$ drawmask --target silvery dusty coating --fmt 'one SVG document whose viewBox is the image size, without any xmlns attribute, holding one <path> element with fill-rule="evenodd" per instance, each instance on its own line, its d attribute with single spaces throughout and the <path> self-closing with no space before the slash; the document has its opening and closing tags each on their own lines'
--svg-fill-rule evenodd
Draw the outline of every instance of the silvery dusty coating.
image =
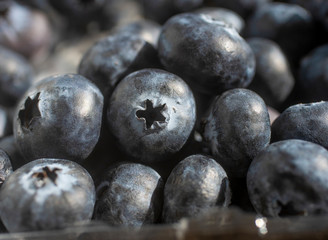
<svg viewBox="0 0 328 240">
<path fill-rule="evenodd" d="M 10 175 L 11 173 L 12 175 L 13 170 L 10 159 L 6 152 L 1 149 L 0 150 L 0 189 L 2 185 Z"/>
<path fill-rule="evenodd" d="M 78 67 L 78 73 L 84 76 L 94 82 L 106 97 L 107 92 L 110 94 L 120 80 L 130 73 L 148 67 L 158 67 L 159 63 L 156 50 L 151 44 L 146 41 L 142 35 L 134 34 L 134 30 L 127 27 L 125 29 L 102 39 L 95 43 L 84 55 Z"/>
<path fill-rule="evenodd" d="M 0 47 L 0 104 L 3 106 L 8 106 L 13 107 L 19 100 L 32 83 L 34 73 L 31 65 L 27 62 L 25 58 L 17 53 L 8 49 L 4 47 Z"/>
<path fill-rule="evenodd" d="M 226 171 L 229 177 L 242 177 L 246 176 L 247 170 L 253 158 L 263 149 L 269 144 L 271 132 L 269 115 L 268 110 L 262 98 L 252 91 L 245 89 L 233 89 L 227 91 L 215 99 L 212 105 L 208 116 L 204 123 L 204 131 L 203 135 L 211 152 L 214 157 Z"/>
<path fill-rule="evenodd" d="M 320 102 L 303 104 L 292 105 L 280 114 L 278 118 L 273 122 L 272 127 L 272 142 L 283 140 L 292 139 L 298 139 L 312 142 L 320 145 L 328 149 L 328 141 L 327 137 L 328 133 L 328 102 L 324 101 Z"/>
<path fill-rule="evenodd" d="M 191 13 L 177 14 L 171 18 L 164 24 L 159 38 L 158 47 L 158 51 L 160 60 L 167 70 L 178 75 L 200 91 L 212 94 L 217 94 L 229 89 L 239 87 L 245 87 L 249 85 L 255 73 L 255 59 L 252 51 L 244 39 L 239 35 L 235 29 L 230 27 L 223 22 L 213 19 L 209 16 L 201 14 Z"/>
<path fill-rule="evenodd" d="M 254 207 L 259 214 L 270 217 L 301 215 L 327 214 L 328 210 L 328 154 L 327 150 L 319 145 L 306 141 L 292 139 L 294 140 L 286 140 L 274 143 L 270 145 L 259 154 L 253 161 L 249 169 L 247 176 L 247 184 L 250 199 Z"/>
<path fill-rule="evenodd" d="M 107 119 L 110 130 L 117 140 L 121 148 L 129 155 L 137 161 L 150 163 L 164 160 L 181 149 L 188 139 L 194 127 L 196 118 L 195 101 L 194 97 L 189 87 L 182 79 L 175 75 L 165 71 L 157 69 L 145 69 L 133 73 L 129 75 L 121 81 L 115 89 L 110 99 L 107 114 Z"/>
<path fill-rule="evenodd" d="M 105 176 L 103 181 L 98 188 L 100 193 L 99 194 L 95 209 L 95 219 L 104 221 L 112 225 L 119 226 L 126 226 L 141 227 L 142 225 L 155 223 L 159 221 L 162 208 L 163 196 L 163 190 L 164 184 L 159 174 L 150 167 L 134 163 L 125 163 L 117 166 L 110 170 Z"/>
<path fill-rule="evenodd" d="M 82 76 L 75 74 L 67 74 L 65 75 L 57 75 L 49 77 L 39 82 L 28 90 L 18 105 L 14 119 L 14 135 L 18 146 L 24 157 L 29 160 L 46 157 L 55 158 L 61 158 L 78 161 L 86 158 L 93 150 L 98 140 L 100 134 L 103 108 L 103 95 L 97 87 L 87 79 Z"/>
<path fill-rule="evenodd" d="M 213 7 L 204 7 L 198 9 L 194 11 L 195 13 L 208 15 L 208 16 L 217 21 L 221 21 L 223 22 L 230 27 L 234 28 L 239 34 L 241 33 L 244 28 L 245 24 L 245 22 L 241 16 L 240 16 L 235 12 L 225 8 Z"/>
<path fill-rule="evenodd" d="M 39 159 L 28 163 L 17 170 L 10 176 L 0 189 L 0 217 L 9 232 L 17 232 L 39 230 L 46 230 L 64 228 L 77 222 L 90 220 L 92 215 L 95 202 L 95 187 L 92 179 L 86 170 L 76 163 L 71 161 L 60 159 Z"/>
<path fill-rule="evenodd" d="M 230 204 L 231 196 L 228 177 L 223 168 L 214 160 L 209 157 L 201 155 L 192 155 L 181 161 L 172 171 L 165 185 L 164 191 L 163 222 L 168 223 L 176 222 L 185 217 L 193 218 L 205 210 L 215 206 L 226 207 Z"/>
<path fill-rule="evenodd" d="M 263 99 L 267 105 L 278 108 L 287 98 L 293 89 L 295 82 L 295 80 L 291 72 L 290 67 L 288 61 L 280 47 L 275 43 L 267 39 L 261 38 L 251 38 L 247 40 L 254 53 L 256 60 L 256 72 L 253 80 L 248 87 L 248 89 L 252 90 L 259 94 Z"/>
</svg>

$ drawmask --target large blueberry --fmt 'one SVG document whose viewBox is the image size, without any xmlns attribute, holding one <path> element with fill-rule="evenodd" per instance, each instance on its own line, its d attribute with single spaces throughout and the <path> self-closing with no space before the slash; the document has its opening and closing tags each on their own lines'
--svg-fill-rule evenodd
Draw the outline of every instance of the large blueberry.
<svg viewBox="0 0 328 240">
<path fill-rule="evenodd" d="M 142 225 L 155 223 L 159 221 L 162 208 L 162 204 L 163 188 L 164 184 L 159 174 L 151 168 L 140 164 L 132 163 L 124 163 L 112 168 L 105 176 L 98 188 L 99 194 L 95 209 L 95 219 L 105 221 L 110 224 L 117 226 L 126 226 L 141 227 Z"/>
<path fill-rule="evenodd" d="M 246 176 L 247 170 L 253 158 L 265 147 L 269 144 L 271 131 L 270 126 L 270 121 L 268 111 L 263 99 L 254 92 L 246 89 L 234 89 L 225 92 L 220 96 L 215 99 L 210 110 L 209 115 L 205 121 L 204 130 L 203 134 L 212 154 L 227 172 L 228 176 L 241 177 Z"/>
<path fill-rule="evenodd" d="M 327 137 L 328 131 L 328 102 L 323 102 L 303 104 L 292 105 L 280 114 L 280 116 L 273 122 L 272 127 L 272 142 L 283 140 L 290 139 L 299 139 L 308 141 L 319 144 L 328 149 L 328 141 Z"/>
<path fill-rule="evenodd" d="M 17 144 L 24 157 L 29 160 L 46 157 L 55 158 L 62 158 L 72 160 L 82 160 L 86 158 L 94 148 L 98 140 L 100 134 L 103 108 L 103 96 L 98 88 L 87 79 L 82 76 L 75 74 L 66 74 L 53 76 L 46 78 L 30 88 L 20 102 L 17 108 L 14 119 L 14 133 Z"/>
<path fill-rule="evenodd" d="M 15 232 L 64 228 L 77 222 L 90 220 L 92 215 L 95 202 L 95 187 L 92 179 L 86 170 L 76 163 L 67 160 L 59 159 L 38 159 L 23 166 L 10 175 L 6 182 L 2 186 L 0 190 L 0 217 L 8 231 Z"/>
<path fill-rule="evenodd" d="M 165 71 L 157 69 L 145 69 L 133 73 L 124 78 L 115 89 L 110 99 L 107 111 L 107 119 L 111 132 L 116 138 L 120 146 L 126 153 L 139 161 L 150 163 L 160 161 L 177 152 L 182 148 L 188 139 L 194 127 L 196 119 L 195 101 L 192 93 L 189 87 L 182 79 L 175 75 Z"/>
<path fill-rule="evenodd" d="M 257 212 L 262 215 L 272 217 L 297 215 L 302 216 L 317 214 L 328 214 L 328 184 L 328 154 L 327 150 L 319 145 L 306 141 L 292 139 L 294 140 L 286 140 L 274 143 L 265 148 L 253 161 L 249 168 L 247 176 L 247 183 L 250 199 Z"/>
<path fill-rule="evenodd" d="M 258 93 L 263 99 L 267 105 L 274 107 L 279 107 L 287 98 L 291 92 L 294 86 L 295 82 L 294 78 L 289 67 L 289 63 L 281 49 L 277 44 L 272 41 L 262 38 L 252 38 L 248 39 L 248 43 L 252 49 L 255 55 L 256 61 L 256 72 L 253 80 L 248 88 Z"/>
<path fill-rule="evenodd" d="M 222 22 L 213 19 L 207 15 L 191 13 L 186 13 L 173 16 L 164 25 L 159 38 L 158 47 L 159 58 L 168 71 L 175 73 L 187 81 L 199 91 L 214 94 L 220 93 L 225 90 L 232 88 L 248 86 L 254 76 L 255 70 L 255 60 L 253 52 L 243 38 L 237 32 L 234 28 L 230 28 Z"/>
<path fill-rule="evenodd" d="M 201 155 L 192 155 L 181 161 L 172 171 L 165 185 L 164 192 L 163 222 L 168 223 L 176 222 L 185 217 L 194 217 L 214 206 L 227 207 L 230 203 L 231 196 L 228 177 L 223 168 L 214 160 L 208 157 Z"/>
</svg>

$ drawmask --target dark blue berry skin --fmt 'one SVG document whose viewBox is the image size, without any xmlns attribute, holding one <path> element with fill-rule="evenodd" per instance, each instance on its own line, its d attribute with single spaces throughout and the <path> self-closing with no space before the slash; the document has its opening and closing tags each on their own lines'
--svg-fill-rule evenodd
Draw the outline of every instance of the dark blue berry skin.
<svg viewBox="0 0 328 240">
<path fill-rule="evenodd" d="M 120 80 L 130 73 L 148 67 L 158 67 L 157 50 L 141 36 L 137 34 L 132 34 L 127 28 L 126 31 L 122 31 L 102 39 L 95 43 L 84 55 L 79 65 L 78 70 L 79 73 L 92 81 L 96 84 L 105 96 L 105 97 L 112 92 L 114 88 Z"/>
<path fill-rule="evenodd" d="M 258 37 L 270 39 L 278 43 L 288 58 L 293 67 L 298 65 L 298 62 L 302 56 L 308 52 L 314 45 L 316 41 L 316 37 L 314 29 L 314 24 L 313 19 L 310 13 L 299 5 L 275 2 L 276 3 L 271 3 L 265 4 L 258 8 L 250 18 L 248 24 L 247 37 Z"/>
<path fill-rule="evenodd" d="M 34 75 L 33 70 L 29 62 L 26 61 L 23 56 L 8 49 L 0 46 L 0 105 L 10 107 L 16 106 L 15 105 L 32 83 L 33 75 Z"/>
<path fill-rule="evenodd" d="M 303 58 L 301 62 L 300 68 L 298 74 L 298 84 L 304 100 L 308 102 L 313 102 L 317 101 L 328 100 L 328 93 L 327 95 L 328 87 L 328 76 L 326 67 L 328 59 L 328 44 L 319 47 L 315 49 Z"/>
<path fill-rule="evenodd" d="M 307 104 L 299 104 L 291 106 L 281 113 L 279 117 L 273 122 L 272 127 L 272 142 L 289 139 L 299 139 L 309 141 L 320 145 L 328 149 L 328 141 L 327 137 L 328 131 L 328 121 L 327 117 L 328 111 L 328 102 L 322 102 L 311 103 Z"/>
<path fill-rule="evenodd" d="M 227 207 L 230 203 L 231 196 L 228 177 L 223 168 L 214 160 L 209 157 L 201 155 L 192 155 L 181 161 L 172 171 L 165 184 L 164 191 L 164 201 L 162 218 L 164 223 L 174 223 L 185 217 L 193 218 L 212 207 L 218 206 L 221 207 Z"/>
<path fill-rule="evenodd" d="M 245 24 L 245 22 L 241 16 L 240 16 L 236 13 L 228 9 L 216 7 L 204 7 L 198 9 L 194 11 L 195 13 L 208 15 L 215 20 L 224 22 L 225 24 L 233 28 L 240 34 L 244 28 Z"/>
<path fill-rule="evenodd" d="M 37 159 L 23 166 L 10 175 L 10 176 L 0 189 L 0 216 L 5 226 L 9 232 L 18 232 L 40 230 L 46 230 L 64 228 L 77 222 L 90 220 L 92 215 L 95 203 L 95 187 L 92 179 L 86 170 L 76 163 L 71 161 L 60 159 Z"/>
<path fill-rule="evenodd" d="M 212 0 L 212 5 L 219 7 L 226 8 L 231 10 L 237 13 L 243 17 L 244 18 L 246 18 L 250 16 L 256 9 L 265 4 L 269 2 L 271 2 L 271 0 L 228 0 L 230 1 L 222 0 Z"/>
<path fill-rule="evenodd" d="M 115 226 L 121 226 L 140 227 L 147 224 L 155 223 L 159 221 L 162 208 L 163 196 L 163 190 L 164 184 L 159 174 L 150 167 L 134 163 L 124 163 L 112 168 L 105 176 L 98 188 L 99 191 L 98 198 L 95 209 L 95 219 L 104 221 Z"/>
<path fill-rule="evenodd" d="M 99 138 L 101 128 L 103 105 L 103 96 L 98 88 L 91 82 L 82 76 L 75 74 L 67 74 L 65 75 L 55 75 L 42 80 L 28 90 L 22 99 L 17 108 L 14 119 L 14 135 L 18 146 L 24 157 L 28 160 L 47 157 L 48 158 L 61 158 L 78 161 L 85 160 L 94 148 Z"/>
<path fill-rule="evenodd" d="M 275 42 L 262 38 L 251 38 L 247 40 L 255 55 L 256 61 L 256 72 L 253 80 L 247 88 L 256 92 L 262 97 L 266 104 L 270 106 L 278 109 L 287 98 L 290 94 L 293 89 L 295 82 L 294 78 L 289 67 L 289 63 L 281 49 Z"/>
<path fill-rule="evenodd" d="M 269 144 L 271 131 L 270 126 L 270 121 L 268 111 L 263 99 L 254 92 L 246 89 L 233 89 L 225 92 L 214 100 L 208 116 L 204 123 L 204 130 L 203 135 L 211 153 L 218 162 L 226 171 L 229 177 L 242 177 L 246 176 L 247 170 L 253 158 L 263 149 Z"/>
<path fill-rule="evenodd" d="M 11 161 L 11 164 L 13 168 L 13 170 L 15 170 L 23 165 L 27 163 L 27 162 L 25 159 L 17 146 L 15 139 L 13 135 L 11 135 L 0 139 L 0 149 L 4 150 L 8 155 Z"/>
<path fill-rule="evenodd" d="M 243 38 L 239 35 L 235 29 L 229 27 L 222 22 L 214 20 L 206 15 L 191 13 L 186 13 L 173 16 L 164 25 L 159 38 L 158 47 L 159 58 L 167 70 L 178 75 L 188 82 L 193 87 L 197 90 L 210 94 L 218 94 L 225 90 L 238 87 L 245 87 L 249 85 L 255 73 L 255 60 L 253 52 Z"/>
<path fill-rule="evenodd" d="M 135 72 L 129 75 L 122 80 L 115 89 L 109 101 L 107 112 L 107 120 L 110 131 L 115 137 L 121 149 L 128 155 L 141 162 L 145 162 L 149 163 L 163 161 L 179 151 L 187 141 L 194 127 L 196 119 L 196 111 L 195 100 L 191 91 L 187 84 L 179 77 L 163 70 L 155 69 L 145 69 Z"/>
<path fill-rule="evenodd" d="M 296 215 L 300 216 L 303 215 L 327 214 L 328 210 L 328 202 L 327 198 L 328 192 L 328 188 L 327 184 L 328 178 L 328 154 L 327 150 L 319 145 L 306 141 L 292 139 L 294 140 L 286 140 L 274 143 L 270 145 L 266 148 L 255 158 L 250 166 L 247 176 L 247 183 L 249 195 L 252 203 L 257 212 L 263 216 L 272 217 L 280 217 Z"/>
<path fill-rule="evenodd" d="M 13 170 L 10 159 L 7 153 L 0 148 L 0 189 L 2 185 L 7 179 L 10 175 L 11 173 L 12 175 Z"/>
</svg>

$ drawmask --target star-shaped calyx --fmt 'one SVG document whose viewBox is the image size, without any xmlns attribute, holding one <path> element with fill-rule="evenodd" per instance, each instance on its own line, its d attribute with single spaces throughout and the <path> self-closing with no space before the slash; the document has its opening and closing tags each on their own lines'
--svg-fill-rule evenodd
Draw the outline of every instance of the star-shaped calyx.
<svg viewBox="0 0 328 240">
<path fill-rule="evenodd" d="M 52 170 L 47 167 L 43 167 L 45 168 L 42 168 L 42 171 L 34 173 L 32 176 L 33 178 L 37 178 L 36 179 L 35 183 L 36 187 L 43 187 L 45 184 L 45 180 L 46 178 L 50 179 L 53 184 L 57 185 L 56 182 L 56 180 L 58 176 L 57 172 L 62 170 L 58 168 L 56 168 L 52 169 Z"/>
<path fill-rule="evenodd" d="M 41 117 L 41 114 L 39 110 L 38 105 L 40 93 L 39 91 L 33 98 L 28 97 L 25 102 L 24 107 L 24 109 L 20 110 L 18 114 L 18 116 L 21 122 L 21 126 L 22 126 L 28 129 L 29 128 L 31 124 L 33 119 L 37 117 Z"/>
<path fill-rule="evenodd" d="M 152 126 L 154 122 L 164 122 L 166 118 L 163 116 L 162 112 L 166 104 L 161 105 L 156 107 L 154 107 L 152 101 L 151 102 L 148 98 L 146 101 L 146 106 L 145 110 L 139 110 L 136 112 L 136 116 L 139 118 L 141 118 L 145 119 L 146 123 L 146 127 L 148 130 Z"/>
</svg>

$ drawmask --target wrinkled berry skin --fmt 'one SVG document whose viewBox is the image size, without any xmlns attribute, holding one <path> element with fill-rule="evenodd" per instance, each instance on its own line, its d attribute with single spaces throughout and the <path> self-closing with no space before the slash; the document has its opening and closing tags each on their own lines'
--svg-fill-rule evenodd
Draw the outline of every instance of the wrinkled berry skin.
<svg viewBox="0 0 328 240">
<path fill-rule="evenodd" d="M 209 15 L 209 16 L 217 21 L 221 21 L 225 23 L 227 25 L 233 28 L 239 33 L 241 33 L 244 28 L 245 24 L 245 22 L 241 16 L 240 16 L 236 13 L 228 9 L 215 7 L 204 7 L 196 10 L 193 12 L 200 14 L 204 14 Z"/>
<path fill-rule="evenodd" d="M 316 102 L 318 103 L 299 104 L 291 106 L 281 113 L 279 117 L 273 122 L 272 127 L 272 142 L 283 140 L 292 139 L 299 139 L 309 141 L 320 145 L 328 149 L 328 141 L 327 137 L 328 131 L 328 121 L 327 117 L 328 111 L 328 102 Z"/>
<path fill-rule="evenodd" d="M 245 87 L 249 85 L 255 73 L 255 60 L 253 52 L 243 38 L 242 39 L 235 29 L 229 27 L 222 22 L 214 20 L 207 15 L 187 13 L 173 16 L 164 25 L 159 38 L 158 47 L 159 58 L 167 70 L 180 76 L 199 91 L 211 94 L 218 94 L 225 90 L 238 87 Z"/>
<path fill-rule="evenodd" d="M 117 34 L 111 35 L 96 42 L 84 55 L 78 67 L 78 73 L 93 81 L 106 96 L 107 92 L 111 93 L 119 81 L 131 72 L 150 67 L 158 67 L 158 62 L 157 53 L 154 47 L 141 36 L 126 29 L 126 31 L 118 32 Z"/>
<path fill-rule="evenodd" d="M 11 173 L 12 175 L 13 170 L 10 159 L 6 152 L 1 149 L 0 150 L 0 189 L 2 185 L 9 176 Z"/>
<path fill-rule="evenodd" d="M 46 230 L 63 228 L 80 221 L 86 221 L 91 219 L 95 202 L 95 187 L 92 179 L 86 170 L 76 163 L 71 161 L 60 159 L 37 159 L 23 166 L 10 175 L 10 176 L 0 189 L 0 215 L 3 222 L 9 232 L 18 232 L 40 230 Z"/>
<path fill-rule="evenodd" d="M 298 83 L 300 87 L 302 94 L 303 98 L 307 101 L 313 102 L 317 101 L 328 100 L 328 94 L 327 96 L 328 86 L 328 75 L 326 65 L 327 67 L 328 55 L 328 44 L 319 47 L 315 49 L 307 55 L 302 59 L 301 64 L 299 71 L 298 78 Z"/>
<path fill-rule="evenodd" d="M 109 101 L 109 105 L 107 111 L 107 120 L 110 131 L 114 135 L 122 150 L 138 161 L 147 163 L 163 161 L 173 154 L 178 152 L 184 145 L 188 139 L 194 127 L 196 119 L 195 100 L 189 87 L 182 79 L 175 75 L 165 71 L 157 69 L 145 69 L 133 73 L 129 75 L 121 81 L 115 89 Z"/>
<path fill-rule="evenodd" d="M 3 47 L 0 47 L 0 104 L 4 106 L 11 107 L 15 106 L 15 105 L 30 86 L 34 75 L 33 70 L 30 64 L 21 55 Z"/>
<path fill-rule="evenodd" d="M 266 103 L 266 104 L 271 106 L 277 108 L 285 101 L 291 92 L 294 86 L 295 82 L 294 78 L 291 72 L 288 61 L 285 56 L 281 49 L 277 44 L 272 41 L 266 39 L 260 38 L 252 38 L 247 41 L 253 51 L 255 55 L 257 65 L 256 66 L 256 72 L 253 80 L 247 88 L 254 91 L 260 95 Z"/>
<path fill-rule="evenodd" d="M 284 51 L 292 65 L 297 65 L 300 58 L 312 48 L 316 38 L 314 31 L 313 19 L 310 13 L 299 5 L 275 2 L 272 3 L 264 4 L 256 10 L 249 20 L 247 33 L 248 37 L 257 37 L 266 38 L 275 41 Z"/>
<path fill-rule="evenodd" d="M 241 177 L 246 176 L 247 170 L 253 158 L 263 149 L 269 144 L 271 131 L 270 128 L 270 121 L 268 111 L 263 99 L 254 92 L 246 89 L 233 89 L 225 92 L 214 100 L 209 115 L 205 121 L 204 130 L 203 135 L 213 156 L 226 171 L 229 177 Z"/>
<path fill-rule="evenodd" d="M 212 207 L 217 206 L 227 207 L 230 203 L 231 196 L 228 177 L 223 168 L 214 160 L 208 157 L 201 155 L 192 155 L 181 161 L 172 171 L 165 185 L 164 190 L 163 222 L 168 223 L 174 223 L 185 217 L 191 218 L 197 216 L 203 211 Z"/>
<path fill-rule="evenodd" d="M 270 145 L 259 154 L 253 161 L 249 169 L 247 176 L 247 183 L 250 199 L 254 207 L 259 214 L 269 217 L 287 216 L 296 215 L 302 215 L 327 214 L 328 210 L 328 202 L 327 198 L 328 190 L 327 184 L 328 178 L 328 153 L 326 149 L 316 144 L 306 141 L 293 139 L 277 142 Z"/>
<path fill-rule="evenodd" d="M 24 157 L 28 160 L 47 157 L 52 158 L 61 158 L 78 161 L 85 159 L 93 150 L 99 138 L 101 127 L 103 104 L 103 96 L 98 88 L 87 79 L 82 76 L 75 74 L 68 74 L 64 75 L 57 75 L 49 77 L 39 82 L 28 90 L 22 99 L 17 108 L 14 119 L 14 135 L 18 146 Z"/>
<path fill-rule="evenodd" d="M 155 223 L 159 221 L 162 208 L 163 196 L 163 190 L 164 184 L 159 174 L 150 167 L 134 163 L 124 163 L 115 167 L 108 172 L 105 177 L 99 188 L 101 192 L 98 197 L 95 209 L 95 219 L 104 221 L 115 226 L 120 226 L 141 227 L 142 225 Z"/>
</svg>

